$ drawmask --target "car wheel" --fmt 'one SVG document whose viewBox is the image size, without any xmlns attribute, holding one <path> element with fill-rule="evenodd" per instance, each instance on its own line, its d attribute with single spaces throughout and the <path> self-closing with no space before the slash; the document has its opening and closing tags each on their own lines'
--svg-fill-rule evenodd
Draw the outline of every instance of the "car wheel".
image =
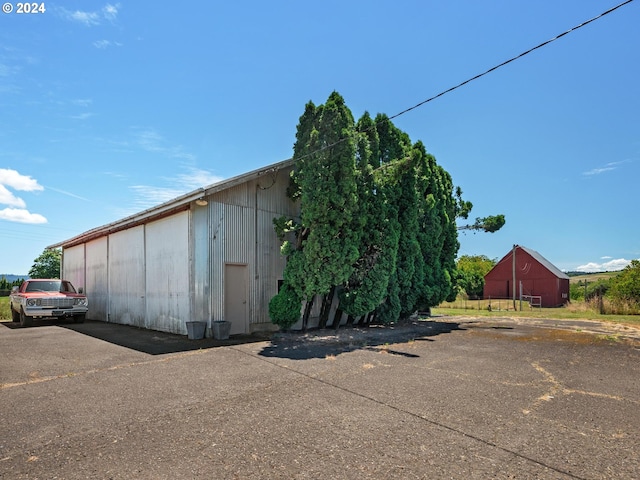
<svg viewBox="0 0 640 480">
<path fill-rule="evenodd" d="M 13 307 L 11 307 L 12 317 L 12 321 L 15 322 L 19 322 L 20 320 L 20 314 L 13 309 Z"/>
<path fill-rule="evenodd" d="M 33 318 L 29 316 L 27 316 L 24 312 L 24 310 L 21 310 L 20 315 L 20 323 L 23 327 L 27 327 L 31 326 L 33 322 Z"/>
<path fill-rule="evenodd" d="M 85 319 L 85 315 L 78 315 L 74 317 L 75 324 L 76 323 L 84 323 Z"/>
</svg>

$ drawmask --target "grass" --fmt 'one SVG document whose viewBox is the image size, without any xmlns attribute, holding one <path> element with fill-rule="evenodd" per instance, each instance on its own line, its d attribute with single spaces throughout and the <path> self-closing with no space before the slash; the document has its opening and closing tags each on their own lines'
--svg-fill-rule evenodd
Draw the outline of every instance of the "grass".
<svg viewBox="0 0 640 480">
<path fill-rule="evenodd" d="M 595 282 L 599 280 L 607 280 L 617 275 L 621 272 L 617 271 L 612 272 L 603 272 L 590 274 L 578 275 L 570 277 L 570 283 L 575 283 L 587 281 L 589 283 Z"/>
<path fill-rule="evenodd" d="M 585 319 L 624 324 L 640 327 L 640 315 L 614 315 L 600 314 L 588 305 L 581 302 L 570 304 L 566 307 L 556 308 L 530 308 L 526 302 L 522 303 L 523 307 L 522 311 L 519 310 L 520 302 L 516 301 L 517 310 L 513 311 L 513 300 L 491 300 L 492 310 L 487 311 L 488 300 L 465 300 L 459 299 L 450 303 L 446 302 L 437 307 L 432 309 L 432 313 L 436 315 L 491 317 L 519 317 L 553 319 Z M 9 297 L 0 297 L 0 321 L 11 321 L 11 314 L 9 304 Z"/>
<path fill-rule="evenodd" d="M 11 314 L 9 304 L 9 297 L 0 297 L 0 321 L 12 320 L 11 319 Z"/>
<path fill-rule="evenodd" d="M 520 310 L 520 302 L 516 300 L 516 310 L 514 310 L 512 300 L 491 300 L 492 311 L 488 310 L 489 300 L 468 300 L 458 299 L 454 302 L 446 302 L 437 307 L 432 309 L 432 313 L 438 315 L 470 316 L 491 318 L 492 317 L 516 317 L 550 319 L 569 319 L 573 320 L 580 319 L 593 320 L 630 325 L 640 327 L 640 315 L 623 315 L 601 314 L 590 305 L 582 302 L 570 303 L 566 307 L 554 308 L 531 308 L 526 302 L 522 302 L 522 310 Z"/>
</svg>

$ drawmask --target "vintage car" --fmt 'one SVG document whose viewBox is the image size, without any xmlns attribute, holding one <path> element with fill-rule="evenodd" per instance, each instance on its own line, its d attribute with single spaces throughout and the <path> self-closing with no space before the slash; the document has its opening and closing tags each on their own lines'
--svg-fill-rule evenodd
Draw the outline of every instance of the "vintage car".
<svg viewBox="0 0 640 480">
<path fill-rule="evenodd" d="M 72 317 L 76 323 L 84 322 L 88 307 L 88 301 L 81 289 L 78 293 L 70 281 L 55 279 L 31 279 L 23 282 L 20 287 L 13 287 L 10 296 L 10 306 L 13 322 L 19 322 L 24 326 L 30 326 L 35 318 L 61 318 Z"/>
</svg>

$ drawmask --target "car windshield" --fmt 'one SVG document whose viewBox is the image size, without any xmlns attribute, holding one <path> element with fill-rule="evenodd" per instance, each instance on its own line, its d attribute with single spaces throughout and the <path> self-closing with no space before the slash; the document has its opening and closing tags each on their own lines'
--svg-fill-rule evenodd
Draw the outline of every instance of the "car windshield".
<svg viewBox="0 0 640 480">
<path fill-rule="evenodd" d="M 70 282 L 57 280 L 53 280 L 49 281 L 41 281 L 31 282 L 27 285 L 26 292 L 35 292 L 39 291 L 46 292 L 54 292 L 75 293 L 75 289 Z"/>
</svg>

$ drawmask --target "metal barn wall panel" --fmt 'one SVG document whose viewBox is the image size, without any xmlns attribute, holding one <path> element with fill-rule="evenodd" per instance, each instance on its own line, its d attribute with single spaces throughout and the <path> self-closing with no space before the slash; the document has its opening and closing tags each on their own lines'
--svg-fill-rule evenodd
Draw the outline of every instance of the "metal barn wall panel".
<svg viewBox="0 0 640 480">
<path fill-rule="evenodd" d="M 108 267 L 107 263 L 108 255 L 108 237 L 102 237 L 85 244 L 85 253 L 86 286 L 85 290 L 89 302 L 88 319 L 106 321 L 108 312 Z"/>
<path fill-rule="evenodd" d="M 146 255 L 146 328 L 180 334 L 187 334 L 186 322 L 191 320 L 190 309 L 189 220 L 189 212 L 184 212 L 147 224 L 145 233 Z"/>
<path fill-rule="evenodd" d="M 286 192 L 289 185 L 289 181 L 291 168 L 258 179 L 255 189 L 257 193 L 257 203 L 260 209 L 266 212 L 270 212 L 277 216 L 285 215 L 292 216 L 298 215 L 298 205 L 294 203 L 287 197 Z"/>
<path fill-rule="evenodd" d="M 84 290 L 85 284 L 85 274 L 84 259 L 85 255 L 84 244 L 67 249 L 65 249 L 63 255 L 61 276 L 66 280 L 70 280 L 77 289 L 82 287 Z"/>
<path fill-rule="evenodd" d="M 209 252 L 210 258 L 211 278 L 210 283 L 211 287 L 210 308 L 212 320 L 224 320 L 224 287 L 223 283 L 224 253 L 224 246 L 223 227 L 225 219 L 224 216 L 224 205 L 217 202 L 210 202 L 209 206 L 210 220 L 209 218 L 210 232 L 209 236 L 210 242 Z"/>
<path fill-rule="evenodd" d="M 209 322 L 211 318 L 211 264 L 209 250 L 210 237 L 209 212 L 209 206 L 196 206 L 191 212 L 192 236 L 192 273 L 193 277 L 192 294 L 192 303 L 191 308 L 193 319 L 199 321 L 205 321 Z"/>
<path fill-rule="evenodd" d="M 280 242 L 276 235 L 273 226 L 274 213 L 259 210 L 257 226 L 256 261 L 255 286 L 256 290 L 255 297 L 256 307 L 254 316 L 250 318 L 252 323 L 271 323 L 268 313 L 268 306 L 271 298 L 277 294 L 278 290 L 278 281 L 282 279 L 282 275 L 286 262 L 286 258 L 280 254 Z"/>
<path fill-rule="evenodd" d="M 108 241 L 109 277 L 109 309 L 107 318 L 109 322 L 145 327 L 145 252 L 144 243 L 145 231 L 144 226 L 139 226 L 111 234 Z"/>
<path fill-rule="evenodd" d="M 253 207 L 254 199 L 253 191 L 255 191 L 255 182 L 251 181 L 236 186 L 216 193 L 211 197 L 214 201 L 230 205 L 235 205 L 245 207 Z"/>
</svg>

